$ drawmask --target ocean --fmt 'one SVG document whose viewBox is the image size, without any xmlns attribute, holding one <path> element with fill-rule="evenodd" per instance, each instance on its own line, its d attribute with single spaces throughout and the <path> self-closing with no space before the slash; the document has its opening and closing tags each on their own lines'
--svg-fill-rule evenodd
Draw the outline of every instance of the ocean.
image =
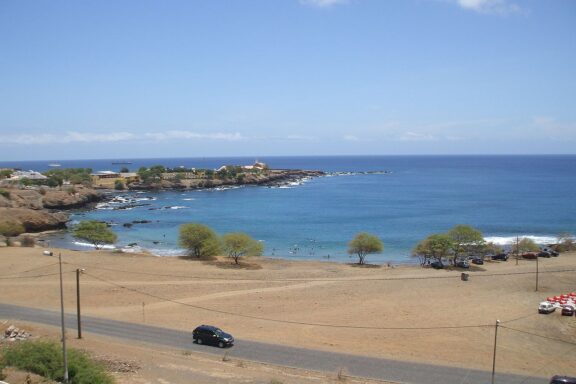
<svg viewBox="0 0 576 384">
<path fill-rule="evenodd" d="M 542 244 L 553 243 L 559 233 L 576 233 L 576 155 L 532 156 L 344 156 L 320 157 L 204 158 L 75 160 L 60 161 L 0 162 L 0 167 L 13 167 L 43 171 L 58 162 L 62 168 L 75 167 L 91 168 L 95 171 L 129 169 L 135 172 L 140 166 L 163 165 L 169 167 L 217 168 L 224 164 L 247 165 L 257 160 L 267 163 L 271 168 L 320 170 L 328 172 L 328 176 L 305 180 L 301 183 L 274 188 L 253 186 L 237 188 L 175 192 L 115 193 L 115 202 L 99 205 L 98 209 L 75 212 L 71 215 L 72 223 L 82 220 L 101 220 L 112 224 L 111 228 L 118 236 L 117 248 L 133 244 L 160 256 L 179 255 L 185 253 L 178 245 L 178 229 L 181 224 L 195 222 L 206 224 L 220 234 L 238 231 L 246 232 L 265 245 L 265 256 L 289 259 L 327 260 L 341 262 L 357 261 L 356 257 L 347 254 L 347 244 L 358 232 L 369 232 L 381 238 L 384 243 L 384 253 L 367 256 L 367 263 L 412 263 L 418 261 L 410 255 L 412 248 L 428 235 L 443 232 L 458 224 L 468 224 L 482 231 L 486 239 L 504 245 L 519 237 L 529 236 Z M 78 249 L 85 247 L 65 233 L 50 237 L 50 245 Z"/>
</svg>

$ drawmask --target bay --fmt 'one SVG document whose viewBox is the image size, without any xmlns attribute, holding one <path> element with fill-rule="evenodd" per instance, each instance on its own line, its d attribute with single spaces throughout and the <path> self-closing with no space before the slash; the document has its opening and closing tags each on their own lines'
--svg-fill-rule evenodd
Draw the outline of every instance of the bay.
<svg viewBox="0 0 576 384">
<path fill-rule="evenodd" d="M 46 170 L 50 164 L 57 163 L 63 167 L 88 167 L 95 171 L 118 170 L 124 166 L 135 172 L 139 167 L 160 164 L 169 167 L 217 168 L 224 164 L 247 165 L 257 160 L 265 162 L 272 168 L 311 169 L 338 173 L 308 180 L 298 185 L 280 188 L 255 187 L 177 192 L 171 191 L 152 193 L 120 193 L 123 197 L 136 200 L 133 208 L 117 210 L 108 205 L 92 211 L 73 213 L 72 221 L 92 219 L 109 222 L 119 238 L 118 247 L 133 243 L 157 255 L 179 255 L 184 251 L 178 247 L 178 228 L 182 223 L 195 222 L 206 224 L 221 234 L 234 231 L 244 231 L 265 244 L 265 255 L 289 259 L 309 259 L 345 262 L 357 260 L 346 254 L 347 243 L 358 232 L 368 232 L 379 236 L 385 244 L 384 254 L 367 256 L 368 263 L 408 263 L 416 261 L 411 257 L 411 250 L 418 241 L 433 233 L 443 232 L 458 224 L 469 224 L 481 230 L 487 239 L 504 244 L 519 236 L 529 236 L 543 244 L 554 242 L 557 235 L 563 232 L 576 233 L 576 155 L 527 156 L 358 156 L 227 158 L 56 160 L 32 162 L 0 162 L 0 167 L 18 167 L 23 169 Z M 80 247 L 68 234 L 51 239 L 53 245 Z M 362 173 L 372 171 L 388 171 L 384 173 Z"/>
</svg>

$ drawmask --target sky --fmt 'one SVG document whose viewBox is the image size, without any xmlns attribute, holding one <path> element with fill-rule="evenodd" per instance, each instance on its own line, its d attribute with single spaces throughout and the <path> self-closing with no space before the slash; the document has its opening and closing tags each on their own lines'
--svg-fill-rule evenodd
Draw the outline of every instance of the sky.
<svg viewBox="0 0 576 384">
<path fill-rule="evenodd" d="M 122 159 L 160 157 L 465 154 L 576 154 L 576 0 L 124 0 L 64 1 L 0 0 L 0 161 L 56 159 Z"/>
</svg>

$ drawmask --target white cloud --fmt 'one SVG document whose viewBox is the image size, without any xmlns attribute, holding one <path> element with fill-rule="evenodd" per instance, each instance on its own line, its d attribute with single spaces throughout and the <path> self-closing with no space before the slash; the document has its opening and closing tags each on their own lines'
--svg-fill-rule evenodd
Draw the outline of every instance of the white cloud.
<svg viewBox="0 0 576 384">
<path fill-rule="evenodd" d="M 300 3 L 305 5 L 317 7 L 325 8 L 340 4 L 345 4 L 349 2 L 348 0 L 300 0 Z"/>
<path fill-rule="evenodd" d="M 503 15 L 515 13 L 520 13 L 523 11 L 521 7 L 516 4 L 511 2 L 508 0 L 457 0 L 457 4 L 464 9 L 469 10 L 480 13 L 489 14 L 498 14 Z"/>
<path fill-rule="evenodd" d="M 551 139 L 558 140 L 568 141 L 572 141 L 576 140 L 576 121 L 559 121 L 555 118 L 539 116 L 532 119 L 532 124 L 536 130 L 541 132 L 545 136 Z"/>
<path fill-rule="evenodd" d="M 23 145 L 30 144 L 34 145 L 43 144 L 76 143 L 96 143 L 125 142 L 129 141 L 136 142 L 149 139 L 166 141 L 173 140 L 187 140 L 202 139 L 228 141 L 236 141 L 244 138 L 240 133 L 199 133 L 188 131 L 178 131 L 156 132 L 145 133 L 141 135 L 137 135 L 129 132 L 95 133 L 75 132 L 71 131 L 64 134 L 21 134 L 0 136 L 0 144 L 16 144 Z"/>
<path fill-rule="evenodd" d="M 398 139 L 401 141 L 436 141 L 437 137 L 429 133 L 413 132 L 404 132 Z"/>
<path fill-rule="evenodd" d="M 143 137 L 159 140 L 189 139 L 207 139 L 214 140 L 235 141 L 240 140 L 244 137 L 239 133 L 211 133 L 207 134 L 188 131 L 166 131 L 168 132 L 150 133 L 145 133 Z"/>
</svg>

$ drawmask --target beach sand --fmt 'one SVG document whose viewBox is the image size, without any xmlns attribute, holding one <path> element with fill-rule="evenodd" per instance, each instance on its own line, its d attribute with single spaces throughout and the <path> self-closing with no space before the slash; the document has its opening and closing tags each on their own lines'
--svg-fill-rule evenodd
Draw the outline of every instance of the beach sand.
<svg viewBox="0 0 576 384">
<path fill-rule="evenodd" d="M 81 277 L 83 315 L 93 316 L 191 331 L 198 324 L 214 324 L 233 334 L 236 338 L 393 359 L 491 371 L 495 323 L 498 318 L 504 326 L 499 329 L 497 371 L 547 377 L 560 373 L 576 376 L 576 317 L 561 317 L 559 311 L 546 316 L 537 314 L 537 304 L 548 296 L 576 291 L 576 253 L 566 253 L 554 258 L 539 260 L 539 291 L 535 292 L 536 260 L 490 262 L 469 269 L 469 281 L 461 280 L 462 270 L 436 270 L 414 266 L 360 266 L 325 262 L 301 261 L 296 262 L 264 258 L 247 258 L 239 268 L 228 258 L 206 261 L 104 251 L 86 251 L 52 250 L 54 256 L 44 256 L 41 248 L 0 247 L 2 302 L 24 306 L 60 310 L 57 254 L 61 253 L 63 262 L 66 312 L 76 313 L 75 270 L 83 267 L 86 271 Z M 120 383 L 164 383 L 158 377 L 171 377 L 169 383 L 269 382 L 275 379 L 285 383 L 326 382 L 336 378 L 336 372 L 328 376 L 304 371 L 238 361 L 223 362 L 220 358 L 200 353 L 151 348 L 143 344 L 88 335 L 81 340 L 70 337 L 72 345 L 114 360 L 129 361 L 140 367 L 136 372 L 116 373 Z M 58 328 L 1 318 L 6 327 L 13 323 L 34 333 L 58 338 Z M 217 313 L 206 309 L 224 309 L 231 314 Z"/>
</svg>

